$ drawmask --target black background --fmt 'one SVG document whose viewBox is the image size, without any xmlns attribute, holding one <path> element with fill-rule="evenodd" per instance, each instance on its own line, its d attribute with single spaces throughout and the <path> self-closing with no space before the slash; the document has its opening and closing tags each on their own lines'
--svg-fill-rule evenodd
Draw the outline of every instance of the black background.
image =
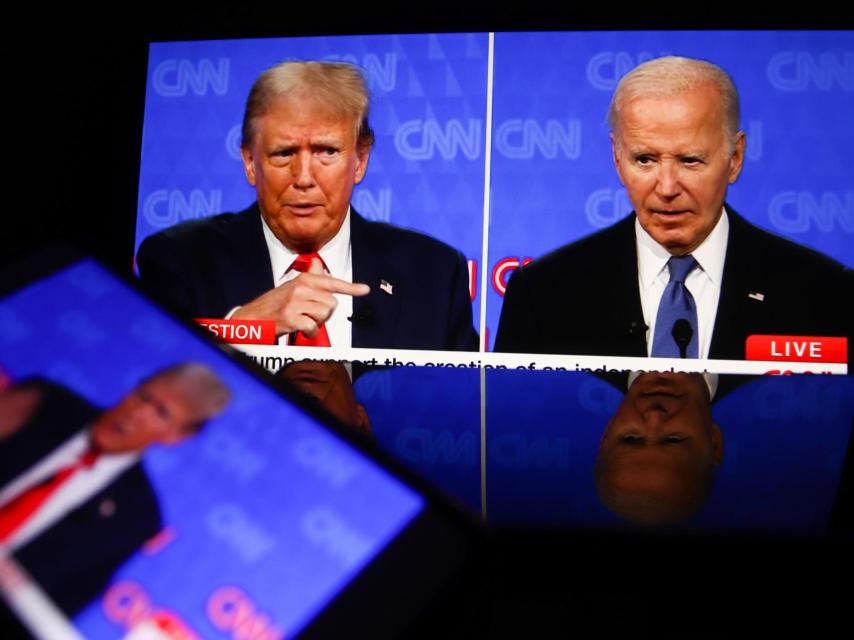
<svg viewBox="0 0 854 640">
<path fill-rule="evenodd" d="M 66 8 L 60 14 L 41 6 L 30 8 L 28 19 L 7 15 L 4 65 L 6 114 L 5 193 L 7 205 L 0 255 L 4 261 L 52 241 L 69 241 L 123 273 L 131 272 L 148 42 L 197 39 L 447 31 L 702 28 L 849 28 L 831 11 L 806 14 L 803 5 L 784 15 L 723 15 L 723 5 L 646 6 L 627 12 L 611 7 L 556 10 L 532 6 L 479 10 L 432 3 L 410 3 L 390 9 L 368 6 L 258 4 L 230 8 L 136 3 L 106 12 Z M 843 559 L 851 556 L 851 446 L 834 519 L 842 532 L 825 539 L 754 538 L 737 539 L 528 531 L 492 532 L 485 543 L 486 559 L 478 577 L 461 593 L 412 630 L 426 637 L 649 637 L 723 638 L 784 633 L 788 636 L 821 637 L 850 634 L 850 571 Z"/>
</svg>

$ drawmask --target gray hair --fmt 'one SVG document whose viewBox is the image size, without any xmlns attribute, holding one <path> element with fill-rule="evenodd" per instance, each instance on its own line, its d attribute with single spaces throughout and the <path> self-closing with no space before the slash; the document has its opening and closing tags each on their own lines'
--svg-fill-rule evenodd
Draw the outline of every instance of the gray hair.
<svg viewBox="0 0 854 640">
<path fill-rule="evenodd" d="M 333 113 L 353 122 L 356 143 L 358 148 L 370 148 L 374 141 L 374 134 L 368 123 L 369 97 L 364 76 L 356 66 L 344 63 L 309 61 L 305 62 L 282 62 L 265 71 L 255 80 L 247 99 L 242 126 L 242 147 L 250 146 L 255 136 L 255 121 L 266 113 L 277 100 L 294 95 L 308 95 Z"/>
<path fill-rule="evenodd" d="M 731 147 L 734 145 L 734 138 L 740 127 L 740 110 L 738 93 L 732 79 L 728 73 L 718 66 L 703 60 L 674 56 L 668 56 L 651 60 L 641 64 L 624 76 L 618 84 L 609 105 L 608 122 L 612 130 L 618 132 L 621 111 L 624 105 L 635 98 L 645 96 L 675 96 L 699 86 L 712 86 L 719 92 L 724 119 L 724 133 Z"/>
</svg>

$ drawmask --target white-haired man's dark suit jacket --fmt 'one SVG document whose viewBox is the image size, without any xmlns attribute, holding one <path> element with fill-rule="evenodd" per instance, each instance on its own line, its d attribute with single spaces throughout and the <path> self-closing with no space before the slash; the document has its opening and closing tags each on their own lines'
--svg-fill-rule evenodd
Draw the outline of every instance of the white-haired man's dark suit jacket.
<svg viewBox="0 0 854 640">
<path fill-rule="evenodd" d="M 639 293 L 634 213 L 610 227 L 559 249 L 516 270 L 507 285 L 495 347 L 495 351 L 645 357 L 647 353 L 644 321 Z M 854 320 L 852 313 L 854 294 L 854 273 L 831 258 L 757 228 L 727 206 L 730 227 L 721 288 L 709 358 L 744 360 L 746 338 L 753 334 L 823 336 L 849 336 Z"/>
</svg>

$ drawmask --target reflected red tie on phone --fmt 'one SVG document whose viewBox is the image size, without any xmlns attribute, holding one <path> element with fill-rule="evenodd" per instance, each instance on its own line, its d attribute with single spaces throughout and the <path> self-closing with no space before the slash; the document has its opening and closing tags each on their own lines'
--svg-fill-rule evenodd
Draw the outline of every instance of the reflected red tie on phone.
<svg viewBox="0 0 854 640">
<path fill-rule="evenodd" d="M 308 337 L 300 331 L 291 334 L 289 344 L 296 346 L 316 346 L 327 347 L 331 346 L 327 330 L 325 324 L 321 324 L 318 328 L 318 330 L 314 337 Z M 315 252 L 311 253 L 301 254 L 296 258 L 291 266 L 291 269 L 304 273 L 309 271 L 313 259 L 317 258 L 325 266 L 321 257 Z"/>
<path fill-rule="evenodd" d="M 0 541 L 4 542 L 34 514 L 45 501 L 49 498 L 68 480 L 80 469 L 93 466 L 99 454 L 90 448 L 74 463 L 61 469 L 53 476 L 27 490 L 0 508 Z"/>
</svg>

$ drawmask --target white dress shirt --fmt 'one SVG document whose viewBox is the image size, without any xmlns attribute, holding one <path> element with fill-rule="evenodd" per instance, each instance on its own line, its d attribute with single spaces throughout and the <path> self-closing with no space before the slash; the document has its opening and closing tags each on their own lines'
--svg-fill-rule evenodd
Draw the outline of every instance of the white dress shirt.
<svg viewBox="0 0 854 640">
<path fill-rule="evenodd" d="M 698 264 L 686 278 L 685 285 L 692 295 L 697 308 L 698 358 L 708 358 L 715 322 L 728 240 L 729 221 L 725 209 L 716 225 L 700 246 L 691 253 Z M 659 303 L 670 277 L 667 262 L 672 255 L 647 233 L 636 218 L 635 225 L 638 262 L 638 281 L 644 321 L 649 328 L 646 335 L 647 355 L 651 352 Z"/>
<path fill-rule="evenodd" d="M 83 467 L 77 470 L 43 502 L 7 540 L 4 546 L 12 551 L 22 547 L 45 531 L 110 483 L 140 458 L 137 453 L 121 454 L 101 454 L 91 467 Z M 45 480 L 50 478 L 61 470 L 74 464 L 85 454 L 89 447 L 89 429 L 85 428 L 21 474 L 0 490 L 0 505 L 4 505 Z"/>
<path fill-rule="evenodd" d="M 350 210 L 348 209 L 345 219 L 337 234 L 317 251 L 326 266 L 326 273 L 336 278 L 352 282 L 352 264 L 350 234 Z M 262 223 L 265 241 L 269 253 L 274 285 L 278 286 L 296 278 L 301 273 L 290 268 L 299 254 L 286 247 L 271 231 L 262 215 Z M 331 346 L 337 348 L 350 348 L 352 343 L 352 323 L 347 319 L 353 314 L 353 296 L 341 294 L 334 294 L 338 304 L 331 317 L 325 323 Z M 279 339 L 279 345 L 286 345 L 288 341 L 288 333 Z"/>
</svg>

